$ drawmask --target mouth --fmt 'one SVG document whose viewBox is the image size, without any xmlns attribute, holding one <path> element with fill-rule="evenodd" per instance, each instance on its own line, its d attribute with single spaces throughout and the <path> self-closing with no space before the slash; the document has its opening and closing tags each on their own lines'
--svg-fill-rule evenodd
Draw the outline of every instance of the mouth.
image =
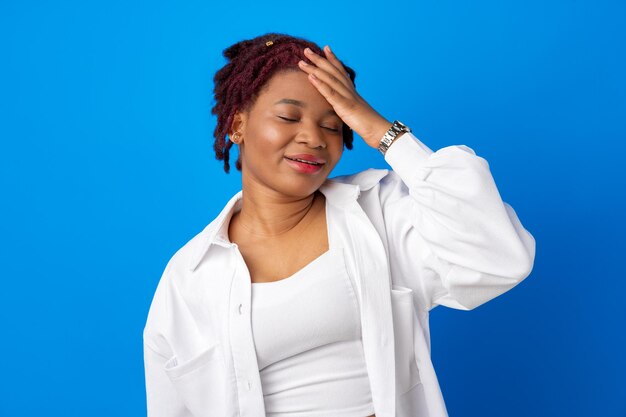
<svg viewBox="0 0 626 417">
<path fill-rule="evenodd" d="M 315 174 L 321 171 L 326 162 L 318 162 L 296 158 L 288 157 L 284 156 L 285 159 L 292 168 L 301 173 L 310 174 Z"/>
<path fill-rule="evenodd" d="M 324 165 L 324 162 L 305 159 L 299 158 L 289 157 L 285 156 L 286 159 L 297 162 L 318 166 Z"/>
</svg>

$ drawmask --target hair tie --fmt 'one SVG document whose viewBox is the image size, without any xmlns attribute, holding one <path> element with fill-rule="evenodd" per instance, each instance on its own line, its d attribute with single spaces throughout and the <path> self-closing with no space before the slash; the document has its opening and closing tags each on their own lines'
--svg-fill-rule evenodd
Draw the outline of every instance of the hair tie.
<svg viewBox="0 0 626 417">
<path fill-rule="evenodd" d="M 266 43 L 266 47 L 267 45 L 268 47 L 272 45 L 273 45 L 273 41 L 267 41 Z"/>
</svg>

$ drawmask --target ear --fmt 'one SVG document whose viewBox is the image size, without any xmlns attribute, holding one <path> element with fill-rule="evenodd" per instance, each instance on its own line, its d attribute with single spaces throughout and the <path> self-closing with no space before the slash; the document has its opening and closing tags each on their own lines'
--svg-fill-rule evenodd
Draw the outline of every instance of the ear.
<svg viewBox="0 0 626 417">
<path fill-rule="evenodd" d="M 244 131 L 247 114 L 238 110 L 233 117 L 233 121 L 231 125 L 231 128 L 229 132 L 229 136 L 236 132 L 240 132 L 240 137 L 245 137 L 245 131 Z"/>
</svg>

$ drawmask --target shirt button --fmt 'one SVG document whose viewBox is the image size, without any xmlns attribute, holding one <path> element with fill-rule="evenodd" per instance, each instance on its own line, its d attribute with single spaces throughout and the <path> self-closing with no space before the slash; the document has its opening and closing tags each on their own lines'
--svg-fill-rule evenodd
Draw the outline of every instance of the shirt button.
<svg viewBox="0 0 626 417">
<path fill-rule="evenodd" d="M 248 391 L 249 390 L 251 390 L 251 383 L 248 379 L 247 384 Z"/>
<path fill-rule="evenodd" d="M 240 315 L 244 313 L 243 312 L 242 310 L 243 304 L 239 304 L 238 309 Z"/>
</svg>

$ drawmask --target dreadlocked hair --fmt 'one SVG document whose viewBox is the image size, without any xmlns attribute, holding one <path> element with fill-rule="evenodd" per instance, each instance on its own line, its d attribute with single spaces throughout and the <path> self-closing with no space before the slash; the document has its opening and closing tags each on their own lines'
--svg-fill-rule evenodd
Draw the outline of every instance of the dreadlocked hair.
<svg viewBox="0 0 626 417">
<path fill-rule="evenodd" d="M 217 123 L 214 133 L 215 140 L 213 146 L 217 160 L 223 160 L 225 173 L 230 173 L 229 152 L 234 143 L 226 139 L 235 114 L 239 110 L 247 111 L 254 103 L 261 89 L 277 71 L 294 70 L 301 71 L 298 65 L 299 60 L 303 60 L 308 63 L 314 65 L 303 53 L 304 48 L 308 47 L 320 56 L 325 56 L 324 52 L 318 45 L 305 39 L 280 33 L 267 33 L 251 39 L 239 41 L 224 50 L 223 55 L 228 61 L 226 65 L 217 71 L 213 79 L 214 83 L 214 97 L 216 104 L 211 108 L 211 113 L 217 116 Z M 344 147 L 351 150 L 353 146 L 353 130 L 344 122 L 342 131 Z M 353 83 L 356 75 L 355 71 L 341 62 Z M 242 167 L 240 155 L 236 162 L 236 169 L 241 171 Z"/>
</svg>

